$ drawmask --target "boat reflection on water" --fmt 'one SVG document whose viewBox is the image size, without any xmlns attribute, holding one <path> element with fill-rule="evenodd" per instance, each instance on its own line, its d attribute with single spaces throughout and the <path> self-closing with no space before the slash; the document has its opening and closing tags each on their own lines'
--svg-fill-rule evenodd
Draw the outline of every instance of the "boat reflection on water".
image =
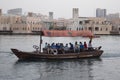
<svg viewBox="0 0 120 80">
<path fill-rule="evenodd" d="M 102 62 L 102 59 L 100 58 L 97 58 L 93 59 L 74 59 L 66 60 L 68 59 L 58 60 L 44 60 L 46 59 L 39 61 L 41 60 L 34 60 L 30 61 L 28 60 L 24 61 L 26 60 L 22 61 L 24 60 L 19 60 L 14 64 L 14 68 L 18 71 L 21 72 L 21 69 L 23 74 L 24 70 L 25 69 L 26 69 L 25 72 L 26 74 L 26 71 L 30 72 L 29 75 L 31 75 L 31 74 L 35 76 L 37 76 L 36 79 L 37 80 L 80 80 L 78 79 L 83 80 L 93 80 L 94 76 L 95 75 L 92 75 L 93 70 L 94 70 L 93 66 L 94 64 L 98 64 Z M 32 67 L 32 72 L 31 70 Z M 34 73 L 36 74 L 33 74 Z"/>
</svg>

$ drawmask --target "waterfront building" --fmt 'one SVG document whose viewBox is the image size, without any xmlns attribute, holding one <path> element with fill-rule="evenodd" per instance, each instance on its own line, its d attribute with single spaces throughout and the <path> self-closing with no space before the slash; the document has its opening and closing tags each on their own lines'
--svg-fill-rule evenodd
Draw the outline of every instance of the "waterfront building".
<svg viewBox="0 0 120 80">
<path fill-rule="evenodd" d="M 67 25 L 67 30 L 77 30 L 75 31 L 83 30 L 84 26 L 83 25 L 85 20 L 89 20 L 85 17 L 79 17 L 76 19 L 71 19 L 68 26 Z"/>
<path fill-rule="evenodd" d="M 71 17 L 73 17 L 70 21 L 68 27 L 67 25 L 67 30 L 83 30 L 83 26 L 80 24 L 85 20 L 83 19 L 87 19 L 83 17 L 84 18 L 80 18 L 79 15 L 79 9 L 77 8 L 73 8 L 73 16 Z"/>
<path fill-rule="evenodd" d="M 11 16 L 13 15 L 9 16 L 11 15 L 4 15 L 6 14 L 0 16 L 0 33 L 8 33 L 8 34 L 12 32 L 12 24 L 14 24 L 15 23 L 18 16 Z"/>
<path fill-rule="evenodd" d="M 53 21 L 53 12 L 49 12 L 49 21 Z"/>
<path fill-rule="evenodd" d="M 22 8 L 14 8 L 16 9 L 11 9 L 7 11 L 7 14 L 12 15 L 22 15 Z"/>
<path fill-rule="evenodd" d="M 112 31 L 112 24 L 108 21 L 106 21 L 106 18 L 102 18 L 90 17 L 79 17 L 78 20 L 79 26 L 77 26 L 77 27 L 73 25 L 73 22 L 70 23 L 72 24 L 67 27 L 67 30 L 77 30 L 75 31 L 82 30 L 89 30 L 94 34 L 110 34 L 110 31 Z"/>
<path fill-rule="evenodd" d="M 109 22 L 112 24 L 112 29 L 111 34 L 120 34 L 120 18 L 115 18 L 117 19 L 113 19 Z"/>
<path fill-rule="evenodd" d="M 2 14 L 2 9 L 0 9 L 0 17 Z"/>
<path fill-rule="evenodd" d="M 66 30 L 66 28 L 69 23 L 69 19 L 59 18 L 55 20 L 54 18 L 54 29 L 65 30 Z"/>
<path fill-rule="evenodd" d="M 102 9 L 98 8 L 96 10 L 96 17 L 101 17 L 105 18 L 106 16 L 106 9 Z"/>
<path fill-rule="evenodd" d="M 84 25 L 84 30 L 89 30 L 94 34 L 110 34 L 110 32 L 112 29 L 112 25 L 108 20 L 107 22 L 106 18 L 100 18 L 92 17 L 88 17 L 88 21 L 87 19 L 83 25 Z"/>
<path fill-rule="evenodd" d="M 36 32 L 38 32 L 42 29 L 42 25 L 41 20 L 39 17 L 36 17 L 32 16 L 32 13 L 28 13 L 28 16 L 22 16 L 18 18 L 17 17 L 16 23 L 12 24 L 12 29 L 13 33 L 20 34 L 28 34 Z"/>
<path fill-rule="evenodd" d="M 79 17 L 79 9 L 77 8 L 73 8 L 73 15 L 72 13 L 73 17 L 72 15 L 73 19 L 75 19 Z"/>
<path fill-rule="evenodd" d="M 107 20 L 108 20 L 111 21 L 109 20 L 119 19 L 119 15 L 120 17 L 119 13 L 115 13 L 113 14 L 109 14 L 106 16 Z"/>
<path fill-rule="evenodd" d="M 27 12 L 29 13 L 26 15 L 18 15 L 14 14 L 14 12 L 15 11 L 16 11 L 15 13 L 17 13 L 17 12 L 15 8 L 14 10 L 13 8 L 13 10 L 8 11 L 13 14 L 8 14 L 2 15 L 2 10 L 0 10 L 0 15 L 1 13 L 0 18 L 0 33 L 1 33 L 5 32 L 9 34 L 8 31 L 14 34 L 32 34 L 37 33 L 41 30 L 47 30 L 51 27 L 49 26 L 53 26 L 53 21 L 54 23 L 53 17 L 53 13 L 51 12 L 49 13 L 49 17 L 45 15 L 43 15 L 39 13 L 39 14 L 31 12 Z M 49 20 L 50 19 L 52 20 Z"/>
<path fill-rule="evenodd" d="M 120 34 L 120 19 L 118 18 L 114 18 L 110 20 L 105 19 L 107 18 L 99 17 L 79 17 L 79 9 L 77 8 L 73 8 L 73 12 L 72 17 L 74 18 L 68 19 L 61 18 L 55 19 L 53 19 L 53 12 L 49 12 L 49 16 L 40 14 L 41 13 L 36 14 L 38 13 L 28 12 L 28 14 L 26 15 L 14 15 L 4 14 L 3 16 L 2 11 L 2 9 L 0 9 L 0 33 L 4 32 L 8 33 L 19 34 L 34 34 L 39 33 L 40 30 L 58 29 L 61 30 L 77 30 L 75 31 L 84 30 L 89 30 L 93 32 L 95 34 L 111 34 L 115 33 L 116 34 Z"/>
</svg>

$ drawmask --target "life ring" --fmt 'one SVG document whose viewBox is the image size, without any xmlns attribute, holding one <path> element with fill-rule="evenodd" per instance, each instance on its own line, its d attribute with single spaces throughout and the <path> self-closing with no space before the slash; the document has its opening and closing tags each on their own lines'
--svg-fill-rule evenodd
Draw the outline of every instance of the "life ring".
<svg viewBox="0 0 120 80">
<path fill-rule="evenodd" d="M 34 45 L 33 44 L 33 48 L 37 50 L 35 51 L 38 51 L 39 47 L 40 46 Z"/>
<path fill-rule="evenodd" d="M 53 54 L 56 55 L 58 54 L 58 50 L 57 49 L 53 49 Z"/>
</svg>

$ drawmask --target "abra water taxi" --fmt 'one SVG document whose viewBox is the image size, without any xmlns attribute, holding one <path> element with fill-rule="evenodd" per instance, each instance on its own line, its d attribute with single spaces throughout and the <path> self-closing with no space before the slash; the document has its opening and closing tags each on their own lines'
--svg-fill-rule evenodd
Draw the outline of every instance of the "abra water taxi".
<svg viewBox="0 0 120 80">
<path fill-rule="evenodd" d="M 55 37 L 60 36 L 58 37 L 62 36 L 66 37 L 67 36 L 72 36 L 70 35 L 74 36 L 76 35 L 89 37 L 89 36 L 93 35 L 89 33 L 91 32 L 84 32 L 86 31 L 82 32 L 82 30 L 79 34 L 79 32 L 74 32 L 72 35 L 71 32 L 66 31 L 65 30 L 63 35 L 63 31 L 56 31 L 56 32 L 54 31 L 55 34 L 54 35 L 52 31 L 40 31 L 40 45 L 39 47 L 35 46 L 34 46 L 36 49 L 36 51 L 30 52 L 22 51 L 17 49 L 13 49 L 12 47 L 11 51 L 18 57 L 18 59 L 22 60 L 26 59 L 24 60 L 35 59 L 75 59 L 90 58 L 98 58 L 102 55 L 103 51 L 104 50 L 100 50 L 101 48 L 101 46 L 97 48 L 95 48 L 92 50 L 85 50 L 81 52 L 82 51 L 76 52 L 70 50 L 67 52 L 62 53 L 57 51 L 57 54 L 55 49 L 55 52 L 51 53 L 47 53 L 49 52 L 47 50 L 43 50 L 43 52 L 41 52 L 42 37 L 44 34 L 44 36 L 48 36 L 50 37 L 57 36 Z M 58 33 L 60 34 L 57 34 Z"/>
</svg>

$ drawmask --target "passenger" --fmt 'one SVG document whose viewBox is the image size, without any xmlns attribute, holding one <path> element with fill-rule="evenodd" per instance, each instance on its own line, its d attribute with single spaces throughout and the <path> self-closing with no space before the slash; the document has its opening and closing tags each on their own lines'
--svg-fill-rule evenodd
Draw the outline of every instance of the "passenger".
<svg viewBox="0 0 120 80">
<path fill-rule="evenodd" d="M 92 42 L 91 38 L 88 44 L 88 50 L 93 50 L 92 43 L 90 42 Z"/>
<path fill-rule="evenodd" d="M 51 46 L 52 49 L 56 49 L 56 47 L 55 43 L 52 43 Z"/>
<path fill-rule="evenodd" d="M 48 43 L 46 42 L 45 44 L 45 48 L 47 48 L 48 47 Z"/>
<path fill-rule="evenodd" d="M 79 52 L 79 46 L 77 42 L 77 40 L 75 43 L 74 52 Z"/>
<path fill-rule="evenodd" d="M 68 44 L 67 43 L 64 47 L 65 52 L 68 52 L 69 50 Z"/>
<path fill-rule="evenodd" d="M 48 43 L 46 42 L 44 47 L 43 50 L 44 53 L 48 53 Z"/>
<path fill-rule="evenodd" d="M 56 49 L 59 49 L 60 48 L 59 43 L 56 43 Z"/>
<path fill-rule="evenodd" d="M 84 44 L 83 46 L 82 42 L 80 42 L 80 51 L 81 53 L 84 49 Z"/>
<path fill-rule="evenodd" d="M 84 50 L 87 50 L 87 45 L 85 41 L 84 44 Z"/>
<path fill-rule="evenodd" d="M 64 46 L 63 43 L 60 43 L 60 49 L 63 49 Z"/>
<path fill-rule="evenodd" d="M 51 47 L 49 43 L 47 47 L 50 48 Z"/>
<path fill-rule="evenodd" d="M 70 47 L 69 49 L 72 53 L 74 50 L 74 48 L 72 43 L 69 43 Z"/>
<path fill-rule="evenodd" d="M 51 48 L 50 44 L 48 44 L 47 49 L 47 53 L 50 54 Z"/>
<path fill-rule="evenodd" d="M 63 43 L 60 43 L 60 47 L 59 52 L 60 54 L 64 54 L 65 52 L 64 51 L 64 47 Z"/>
<path fill-rule="evenodd" d="M 53 44 L 52 42 L 51 47 L 51 53 L 55 55 L 58 54 L 58 51 L 54 42 Z"/>
</svg>

